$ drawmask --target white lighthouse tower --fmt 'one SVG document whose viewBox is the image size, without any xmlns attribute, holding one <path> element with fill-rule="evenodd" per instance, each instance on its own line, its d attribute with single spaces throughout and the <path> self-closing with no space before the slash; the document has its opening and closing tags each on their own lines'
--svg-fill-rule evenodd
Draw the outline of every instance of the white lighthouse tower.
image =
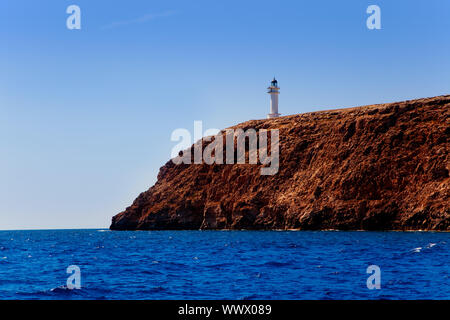
<svg viewBox="0 0 450 320">
<path fill-rule="evenodd" d="M 270 108 L 270 112 L 267 117 L 268 118 L 275 118 L 281 116 L 278 112 L 278 101 L 279 89 L 277 80 L 274 78 L 271 82 L 270 86 L 268 88 L 268 93 L 269 93 L 271 97 Z"/>
</svg>

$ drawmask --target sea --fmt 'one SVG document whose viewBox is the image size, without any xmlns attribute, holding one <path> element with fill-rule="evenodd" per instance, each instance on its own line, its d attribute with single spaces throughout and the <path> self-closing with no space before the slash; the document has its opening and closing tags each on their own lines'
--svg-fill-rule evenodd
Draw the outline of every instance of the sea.
<svg viewBox="0 0 450 320">
<path fill-rule="evenodd" d="M 0 231 L 0 299 L 38 300 L 107 299 L 163 299 L 168 300 L 191 299 L 250 300 L 269 299 L 306 300 L 377 299 L 450 299 L 450 233 L 428 232 L 386 232 L 300 231 L 137 231 L 81 230 L 37 230 L 33 231 Z"/>
</svg>

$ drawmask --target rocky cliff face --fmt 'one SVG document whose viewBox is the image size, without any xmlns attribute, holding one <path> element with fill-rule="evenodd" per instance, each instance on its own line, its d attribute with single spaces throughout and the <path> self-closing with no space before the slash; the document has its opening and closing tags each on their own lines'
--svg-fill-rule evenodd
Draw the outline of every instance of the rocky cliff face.
<svg viewBox="0 0 450 320">
<path fill-rule="evenodd" d="M 449 159 L 450 139 L 450 95 L 432 98 L 347 109 L 316 112 L 289 116 L 274 119 L 248 121 L 232 128 L 280 129 L 280 164 L 278 173 L 271 176 L 260 175 L 260 165 L 242 164 L 228 165 L 186 164 L 176 165 L 170 160 L 160 170 L 156 184 L 147 191 L 140 194 L 130 207 L 113 217 L 111 226 L 112 230 L 161 229 L 293 229 L 314 230 L 323 229 L 364 230 L 450 230 L 450 163 Z"/>
</svg>

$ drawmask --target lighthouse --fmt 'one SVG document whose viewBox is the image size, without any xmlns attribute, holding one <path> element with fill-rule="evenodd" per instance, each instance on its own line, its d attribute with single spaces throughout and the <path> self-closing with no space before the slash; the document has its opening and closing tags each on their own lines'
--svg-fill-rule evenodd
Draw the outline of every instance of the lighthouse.
<svg viewBox="0 0 450 320">
<path fill-rule="evenodd" d="M 270 105 L 270 112 L 267 117 L 268 118 L 275 118 L 281 116 L 278 112 L 278 102 L 279 88 L 277 80 L 274 77 L 269 87 L 268 88 L 268 94 L 269 92 L 271 98 Z"/>
</svg>

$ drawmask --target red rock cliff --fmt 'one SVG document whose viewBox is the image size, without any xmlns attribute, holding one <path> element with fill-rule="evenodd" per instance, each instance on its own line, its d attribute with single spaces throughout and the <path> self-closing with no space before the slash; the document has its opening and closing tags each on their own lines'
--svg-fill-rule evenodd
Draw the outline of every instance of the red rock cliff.
<svg viewBox="0 0 450 320">
<path fill-rule="evenodd" d="M 301 114 L 266 120 L 252 120 L 231 128 L 280 129 L 280 165 L 278 174 L 271 176 L 260 175 L 260 165 L 239 164 L 231 165 L 176 165 L 170 160 L 160 170 L 156 184 L 147 191 L 140 194 L 130 207 L 113 217 L 110 229 L 116 230 L 159 229 L 280 229 L 403 230 L 450 230 L 450 183 L 449 179 L 450 95 L 404 102 Z"/>
</svg>

